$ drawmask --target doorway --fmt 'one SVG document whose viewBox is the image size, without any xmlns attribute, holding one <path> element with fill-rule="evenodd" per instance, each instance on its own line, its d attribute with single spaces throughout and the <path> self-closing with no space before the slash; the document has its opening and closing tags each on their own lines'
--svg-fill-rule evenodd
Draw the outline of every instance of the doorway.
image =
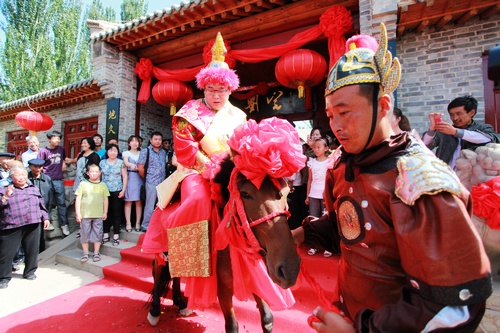
<svg viewBox="0 0 500 333">
<path fill-rule="evenodd" d="M 64 147 L 66 152 L 66 156 L 70 158 L 75 158 L 79 154 L 80 150 L 80 140 L 86 137 L 90 137 L 97 133 L 98 127 L 98 117 L 93 117 L 91 118 L 83 119 L 74 121 L 70 121 L 65 123 L 64 137 Z"/>
<path fill-rule="evenodd" d="M 8 152 L 16 155 L 16 160 L 21 160 L 21 154 L 26 151 L 27 151 L 28 147 L 26 142 L 26 138 L 29 134 L 29 130 L 20 130 L 16 131 L 12 131 L 7 133 L 7 138 L 8 142 L 7 149 Z"/>
</svg>

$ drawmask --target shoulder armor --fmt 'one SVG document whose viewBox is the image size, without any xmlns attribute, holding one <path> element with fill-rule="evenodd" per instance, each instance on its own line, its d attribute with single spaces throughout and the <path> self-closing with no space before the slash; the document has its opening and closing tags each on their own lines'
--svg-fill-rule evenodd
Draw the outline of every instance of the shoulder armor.
<svg viewBox="0 0 500 333">
<path fill-rule="evenodd" d="M 453 170 L 445 163 L 433 155 L 421 150 L 416 150 L 399 158 L 397 163 L 398 175 L 396 181 L 395 195 L 399 198 L 406 204 L 411 206 L 423 195 L 433 195 L 445 191 L 457 195 L 461 194 L 461 183 Z"/>
</svg>

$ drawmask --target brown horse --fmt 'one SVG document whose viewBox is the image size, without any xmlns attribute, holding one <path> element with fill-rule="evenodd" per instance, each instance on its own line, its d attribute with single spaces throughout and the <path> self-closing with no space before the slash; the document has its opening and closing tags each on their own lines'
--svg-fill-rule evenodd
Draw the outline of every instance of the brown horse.
<svg viewBox="0 0 500 333">
<path fill-rule="evenodd" d="M 300 268 L 300 258 L 295 247 L 287 221 L 289 214 L 286 210 L 286 200 L 289 190 L 284 179 L 274 180 L 267 175 L 259 190 L 239 172 L 233 172 L 235 164 L 227 157 L 221 164 L 221 171 L 216 175 L 214 182 L 220 184 L 223 202 L 233 205 L 226 214 L 227 226 L 241 220 L 248 221 L 246 234 L 241 236 L 246 239 L 255 238 L 254 255 L 260 256 L 264 258 L 269 276 L 277 284 L 283 288 L 289 288 L 295 284 Z M 225 332 L 238 332 L 238 325 L 233 306 L 233 278 L 230 259 L 229 246 L 218 253 L 217 268 L 218 300 L 225 319 Z M 160 297 L 165 295 L 170 278 L 167 266 L 153 265 L 153 273 L 155 285 L 152 295 L 152 306 L 148 319 L 152 325 L 156 325 L 159 315 Z M 263 298 L 254 295 L 261 317 L 262 331 L 268 333 L 273 331 L 273 316 L 269 307 Z M 181 309 L 186 307 L 179 290 L 178 280 L 174 279 L 173 289 L 174 295 L 174 303 Z M 219 210 L 222 219 L 223 206 Z M 229 187 L 230 181 L 233 185 L 233 190 Z"/>
</svg>

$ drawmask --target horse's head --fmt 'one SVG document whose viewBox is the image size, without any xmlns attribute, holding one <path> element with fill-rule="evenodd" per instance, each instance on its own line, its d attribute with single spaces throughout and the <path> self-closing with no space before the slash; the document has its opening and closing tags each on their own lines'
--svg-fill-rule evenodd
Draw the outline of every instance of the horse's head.
<svg viewBox="0 0 500 333">
<path fill-rule="evenodd" d="M 250 181 L 240 173 L 237 177 L 237 188 L 243 205 L 247 220 L 253 234 L 257 240 L 260 246 L 259 254 L 262 255 L 266 263 L 267 270 L 269 275 L 274 282 L 285 289 L 294 285 L 296 281 L 300 268 L 300 258 L 298 254 L 288 225 L 287 218 L 289 214 L 287 210 L 287 197 L 290 190 L 286 182 L 282 179 L 272 181 L 270 177 L 266 177 L 258 190 Z"/>
<path fill-rule="evenodd" d="M 238 222 L 233 229 L 238 247 L 254 258 L 260 255 L 264 257 L 269 275 L 273 281 L 282 287 L 287 288 L 295 284 L 300 268 L 300 258 L 297 252 L 287 221 L 288 214 L 286 201 L 289 189 L 282 177 L 290 177 L 304 166 L 306 158 L 302 153 L 302 148 L 297 131 L 285 120 L 273 117 L 261 120 L 259 124 L 251 119 L 246 123 L 236 128 L 228 143 L 233 153 L 234 168 L 231 173 L 229 184 L 230 197 L 229 202 L 229 214 L 226 221 L 230 223 Z"/>
</svg>

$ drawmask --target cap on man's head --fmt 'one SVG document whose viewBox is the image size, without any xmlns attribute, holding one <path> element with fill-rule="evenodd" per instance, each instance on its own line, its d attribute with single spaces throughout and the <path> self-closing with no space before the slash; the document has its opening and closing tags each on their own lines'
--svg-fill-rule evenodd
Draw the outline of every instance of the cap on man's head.
<svg viewBox="0 0 500 333">
<path fill-rule="evenodd" d="M 15 158 L 16 155 L 8 152 L 0 152 L 0 157 L 6 157 Z"/>
<path fill-rule="evenodd" d="M 28 165 L 39 166 L 44 166 L 45 162 L 45 160 L 36 158 L 37 159 L 32 159 L 28 161 Z"/>
<path fill-rule="evenodd" d="M 380 31 L 380 40 L 378 45 L 371 36 L 363 35 L 354 36 L 346 41 L 347 51 L 337 62 L 329 72 L 326 85 L 325 96 L 329 95 L 342 87 L 350 85 L 357 85 L 367 83 L 378 83 L 382 93 L 388 94 L 396 89 L 399 83 L 401 74 L 401 67 L 398 58 L 392 59 L 392 53 L 387 50 L 388 44 L 388 40 L 385 25 L 381 22 Z"/>
</svg>

